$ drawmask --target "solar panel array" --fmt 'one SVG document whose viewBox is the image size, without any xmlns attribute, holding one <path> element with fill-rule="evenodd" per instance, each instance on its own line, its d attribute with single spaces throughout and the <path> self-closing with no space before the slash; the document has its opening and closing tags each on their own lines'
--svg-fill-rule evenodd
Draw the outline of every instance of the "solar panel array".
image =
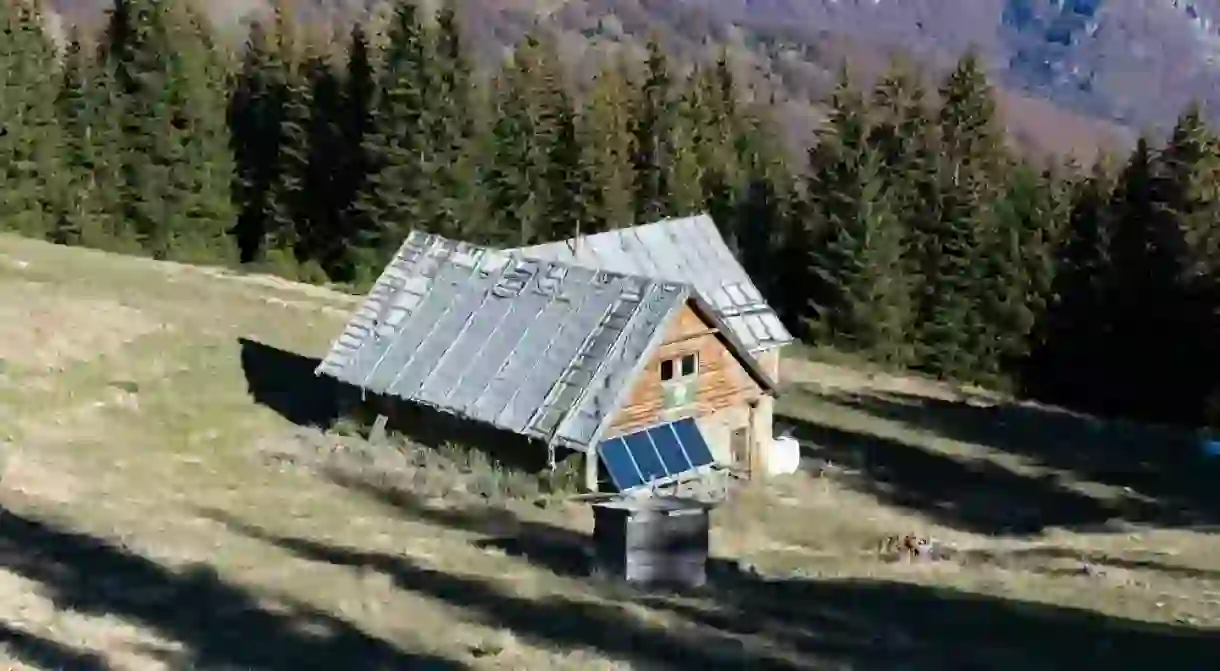
<svg viewBox="0 0 1220 671">
<path fill-rule="evenodd" d="M 598 446 L 598 452 L 612 482 L 619 491 L 625 491 L 667 478 L 679 475 L 713 463 L 714 459 L 706 441 L 693 420 L 688 418 L 650 428 L 604 441 Z"/>
</svg>

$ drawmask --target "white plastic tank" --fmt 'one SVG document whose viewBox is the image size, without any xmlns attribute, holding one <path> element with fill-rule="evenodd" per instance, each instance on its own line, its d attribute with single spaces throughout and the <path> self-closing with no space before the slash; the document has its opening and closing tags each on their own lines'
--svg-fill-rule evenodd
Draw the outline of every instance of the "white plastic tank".
<svg viewBox="0 0 1220 671">
<path fill-rule="evenodd" d="M 774 438 L 764 461 L 763 467 L 767 476 L 786 475 L 796 473 L 800 467 L 800 446 L 797 440 L 786 432 L 780 436 Z"/>
</svg>

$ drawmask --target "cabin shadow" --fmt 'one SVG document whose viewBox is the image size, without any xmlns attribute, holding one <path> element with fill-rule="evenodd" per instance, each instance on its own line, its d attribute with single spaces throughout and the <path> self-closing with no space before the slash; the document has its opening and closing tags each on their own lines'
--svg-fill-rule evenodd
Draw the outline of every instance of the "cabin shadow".
<svg viewBox="0 0 1220 671">
<path fill-rule="evenodd" d="M 838 468 L 835 477 L 845 485 L 873 496 L 883 503 L 918 511 L 947 526 L 990 535 L 1033 535 L 1049 527 L 1102 528 L 1118 518 L 1147 516 L 1153 513 L 1147 504 L 1133 498 L 1101 499 L 1063 486 L 1053 477 L 1030 477 L 980 459 L 961 459 L 887 437 L 840 429 L 789 416 L 777 416 L 777 420 L 792 428 L 794 437 L 801 443 L 805 465 L 830 462 Z"/>
<path fill-rule="evenodd" d="M 937 669 L 954 668 L 1022 669 L 1123 668 L 1212 669 L 1220 660 L 1220 638 L 1215 633 L 1184 626 L 1159 625 L 1105 616 L 1094 612 L 964 593 L 952 589 L 877 580 L 771 578 L 743 571 L 710 573 L 708 586 L 680 594 L 656 593 L 598 580 L 572 586 L 581 595 L 543 589 L 538 596 L 526 596 L 502 581 L 449 573 L 410 556 L 332 545 L 312 539 L 280 535 L 236 521 L 225 522 L 238 533 L 278 546 L 305 560 L 380 572 L 392 578 L 397 588 L 447 603 L 479 621 L 507 629 L 517 638 L 547 648 L 584 648 L 623 662 L 651 668 L 686 668 L 791 670 L 829 667 Z M 468 531 L 503 527 L 512 513 L 479 504 L 440 511 L 399 500 L 402 515 Z M 529 521 L 518 528 L 572 543 L 572 532 Z M 682 621 L 684 626 L 661 626 L 639 615 L 641 608 Z M 552 571 L 549 555 L 523 554 L 521 560 Z"/>
<path fill-rule="evenodd" d="M 892 393 L 880 395 L 853 395 L 832 399 L 836 403 L 960 442 L 975 444 L 1024 458 L 1048 471 L 1065 472 L 1076 480 L 1103 484 L 1123 493 L 1126 503 L 1117 511 L 1126 521 L 1205 529 L 1220 524 L 1220 489 L 1215 486 L 1220 473 L 1220 460 L 1204 458 L 1195 435 L 1186 430 L 1101 419 L 1028 404 L 1002 402 L 988 406 Z M 1134 505 L 1135 500 L 1149 501 L 1142 505 Z"/>
<path fill-rule="evenodd" d="M 328 429 L 345 414 L 345 409 L 359 400 L 359 392 L 330 378 L 317 376 L 313 373 L 321 361 L 246 338 L 239 338 L 241 364 L 249 393 L 256 403 L 270 408 L 294 424 Z"/>
<path fill-rule="evenodd" d="M 321 361 L 245 338 L 239 338 L 241 362 L 249 393 L 256 403 L 266 406 L 298 426 L 330 429 L 340 420 L 351 420 L 368 430 L 379 414 L 387 416 L 386 430 L 396 433 L 413 444 L 436 450 L 455 446 L 479 451 L 496 464 L 529 473 L 539 473 L 548 466 L 546 447 L 524 437 L 399 399 L 372 394 L 362 394 L 358 388 L 314 373 Z"/>
</svg>

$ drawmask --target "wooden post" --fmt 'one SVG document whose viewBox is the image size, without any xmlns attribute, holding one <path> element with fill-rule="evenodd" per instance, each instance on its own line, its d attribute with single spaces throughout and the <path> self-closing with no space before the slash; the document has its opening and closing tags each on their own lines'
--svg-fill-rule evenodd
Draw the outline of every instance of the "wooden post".
<svg viewBox="0 0 1220 671">
<path fill-rule="evenodd" d="M 591 447 L 585 454 L 585 487 L 587 492 L 594 493 L 598 491 L 599 468 L 598 463 L 598 456 L 596 447 Z"/>
</svg>

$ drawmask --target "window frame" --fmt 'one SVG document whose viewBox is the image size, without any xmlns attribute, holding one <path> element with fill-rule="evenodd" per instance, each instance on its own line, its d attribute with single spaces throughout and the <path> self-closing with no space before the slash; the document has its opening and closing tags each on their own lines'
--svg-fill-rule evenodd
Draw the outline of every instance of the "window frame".
<svg viewBox="0 0 1220 671">
<path fill-rule="evenodd" d="M 659 362 L 658 370 L 659 378 L 662 384 L 674 384 L 690 382 L 698 377 L 700 369 L 698 352 L 689 352 L 664 359 Z M 691 372 L 685 372 L 687 361 L 691 362 Z M 666 377 L 667 368 L 670 376 Z"/>
</svg>

